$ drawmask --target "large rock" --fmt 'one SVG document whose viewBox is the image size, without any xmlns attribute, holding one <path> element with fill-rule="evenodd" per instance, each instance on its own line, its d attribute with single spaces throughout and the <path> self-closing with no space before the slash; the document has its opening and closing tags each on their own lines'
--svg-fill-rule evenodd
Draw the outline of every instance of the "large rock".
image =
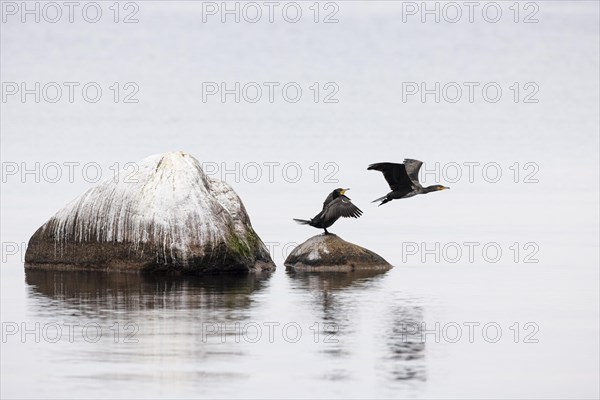
<svg viewBox="0 0 600 400">
<path fill-rule="evenodd" d="M 393 266 L 380 256 L 369 250 L 359 246 L 345 241 L 336 235 L 332 234 L 322 234 L 313 237 L 296 247 L 289 255 L 285 261 L 285 266 L 289 269 L 295 271 L 348 271 L 371 270 L 390 270 Z"/>
<path fill-rule="evenodd" d="M 197 160 L 183 151 L 151 156 L 139 162 L 137 172 L 133 176 L 127 171 L 119 172 L 118 179 L 110 178 L 91 189 L 67 205 L 36 231 L 29 242 L 25 258 L 27 268 L 126 270 L 153 271 L 159 270 L 201 273 L 215 273 L 228 272 L 242 273 L 276 269 L 266 247 L 253 229 L 241 200 L 228 184 L 206 176 Z"/>
</svg>

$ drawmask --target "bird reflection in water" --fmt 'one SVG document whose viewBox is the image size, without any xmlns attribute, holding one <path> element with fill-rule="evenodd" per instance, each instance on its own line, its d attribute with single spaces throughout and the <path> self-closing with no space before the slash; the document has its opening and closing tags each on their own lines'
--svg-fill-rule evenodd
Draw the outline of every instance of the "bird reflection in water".
<svg viewBox="0 0 600 400">
<path fill-rule="evenodd" d="M 354 352 L 367 340 L 374 344 L 373 353 L 385 355 L 377 359 L 377 374 L 384 382 L 396 385 L 413 385 L 426 380 L 425 357 L 425 343 L 421 340 L 420 325 L 424 317 L 423 309 L 419 302 L 409 297 L 398 294 L 392 299 L 385 299 L 387 310 L 382 316 L 369 314 L 368 307 L 380 307 L 380 300 L 372 298 L 371 293 L 377 293 L 389 271 L 317 272 L 299 272 L 287 271 L 296 288 L 306 289 L 311 295 L 314 312 L 321 321 L 322 333 L 336 339 L 336 343 L 321 350 L 331 356 L 347 359 L 351 358 Z M 324 379 L 333 380 L 351 379 L 348 372 L 342 369 L 327 375 Z"/>
<path fill-rule="evenodd" d="M 382 332 L 380 339 L 388 349 L 380 361 L 380 367 L 378 371 L 384 376 L 386 381 L 392 380 L 399 381 L 426 381 L 425 356 L 425 343 L 422 333 L 422 324 L 424 317 L 424 311 L 422 307 L 409 299 L 398 299 L 389 306 L 387 317 L 389 321 Z"/>
</svg>

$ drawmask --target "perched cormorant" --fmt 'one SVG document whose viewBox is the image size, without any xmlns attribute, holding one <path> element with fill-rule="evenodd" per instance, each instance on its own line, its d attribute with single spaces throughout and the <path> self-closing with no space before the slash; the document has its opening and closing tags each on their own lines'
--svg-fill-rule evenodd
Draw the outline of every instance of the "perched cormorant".
<svg viewBox="0 0 600 400">
<path fill-rule="evenodd" d="M 422 161 L 411 159 L 405 159 L 404 164 L 390 163 L 381 163 L 371 164 L 367 170 L 376 170 L 382 172 L 392 191 L 386 195 L 375 200 L 372 202 L 382 201 L 379 206 L 384 204 L 394 199 L 408 198 L 418 194 L 426 194 L 430 192 L 442 190 L 451 188 L 440 185 L 435 185 L 424 187 L 419 183 L 418 177 L 418 173 L 423 163 Z"/>
<path fill-rule="evenodd" d="M 348 189 L 338 188 L 328 195 L 324 202 L 322 211 L 313 218 L 309 220 L 294 219 L 298 224 L 309 225 L 318 228 L 324 229 L 326 234 L 329 234 L 327 228 L 334 224 L 340 217 L 350 217 L 357 218 L 362 215 L 362 211 L 352 203 L 350 199 L 344 194 Z"/>
</svg>

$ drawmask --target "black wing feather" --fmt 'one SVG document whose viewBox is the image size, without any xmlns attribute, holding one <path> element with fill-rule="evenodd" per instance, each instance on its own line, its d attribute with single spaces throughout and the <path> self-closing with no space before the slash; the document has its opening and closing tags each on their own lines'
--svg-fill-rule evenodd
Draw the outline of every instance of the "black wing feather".
<svg viewBox="0 0 600 400">
<path fill-rule="evenodd" d="M 391 189 L 394 191 L 399 191 L 405 189 L 411 189 L 412 191 L 413 182 L 407 173 L 405 166 L 406 165 L 394 163 L 389 163 L 381 163 L 371 164 L 368 168 L 368 170 L 376 170 L 382 172 Z"/>
<path fill-rule="evenodd" d="M 359 208 L 354 205 L 348 197 L 341 195 L 329 203 L 323 213 L 324 213 L 323 217 L 327 220 L 334 218 L 344 217 L 346 218 L 350 217 L 357 218 L 361 216 L 362 212 Z"/>
</svg>

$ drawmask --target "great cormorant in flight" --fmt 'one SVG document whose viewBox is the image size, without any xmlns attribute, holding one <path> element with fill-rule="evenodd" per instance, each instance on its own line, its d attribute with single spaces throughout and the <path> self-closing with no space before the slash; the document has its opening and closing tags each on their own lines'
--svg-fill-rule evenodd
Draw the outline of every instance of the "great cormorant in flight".
<svg viewBox="0 0 600 400">
<path fill-rule="evenodd" d="M 403 164 L 391 163 L 386 162 L 382 163 L 371 164 L 367 170 L 376 170 L 382 172 L 392 191 L 386 195 L 374 200 L 373 202 L 381 201 L 380 206 L 392 200 L 406 198 L 414 196 L 418 194 L 426 194 L 435 191 L 450 189 L 441 185 L 435 185 L 424 187 L 419 183 L 418 177 L 418 173 L 423 163 L 422 161 L 411 159 L 405 159 Z"/>
</svg>

